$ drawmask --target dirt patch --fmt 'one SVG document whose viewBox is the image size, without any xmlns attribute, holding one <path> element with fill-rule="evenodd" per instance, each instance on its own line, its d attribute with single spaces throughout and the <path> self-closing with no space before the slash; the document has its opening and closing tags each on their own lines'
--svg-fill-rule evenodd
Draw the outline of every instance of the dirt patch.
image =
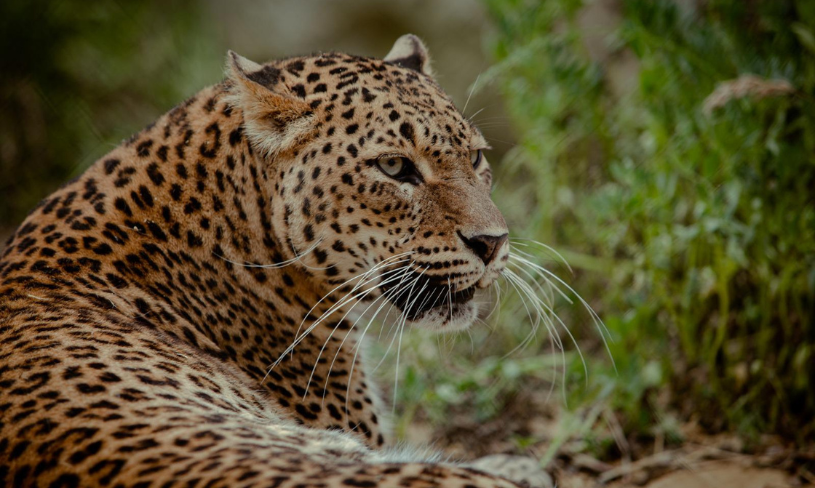
<svg viewBox="0 0 815 488">
<path fill-rule="evenodd" d="M 782 488 L 800 486 L 785 472 L 775 469 L 748 467 L 728 461 L 711 461 L 693 466 L 688 466 L 685 470 L 672 472 L 644 486 L 651 488 L 681 488 L 685 487 L 736 488 Z M 626 486 L 623 484 L 614 484 L 610 486 Z"/>
<path fill-rule="evenodd" d="M 591 437 L 596 441 L 603 438 L 611 440 L 612 448 L 598 451 L 578 433 L 563 426 L 576 420 L 559 409 L 559 401 L 535 392 L 546 391 L 546 388 L 532 388 L 505 401 L 500 414 L 487 421 L 475 419 L 465 406 L 451 409 L 447 422 L 442 426 L 433 426 L 419 416 L 412 424 L 408 441 L 414 444 L 429 444 L 459 459 L 469 461 L 492 454 L 506 454 L 526 456 L 539 460 L 555 486 L 563 488 L 618 487 L 637 486 L 651 488 L 705 487 L 728 488 L 779 488 L 815 485 L 815 445 L 807 450 L 797 449 L 772 436 L 765 436 L 760 447 L 747 448 L 741 439 L 732 435 L 710 435 L 691 422 L 681 426 L 682 443 L 665 443 L 654 439 L 649 443 L 627 438 L 611 412 L 604 410 L 590 419 Z"/>
</svg>

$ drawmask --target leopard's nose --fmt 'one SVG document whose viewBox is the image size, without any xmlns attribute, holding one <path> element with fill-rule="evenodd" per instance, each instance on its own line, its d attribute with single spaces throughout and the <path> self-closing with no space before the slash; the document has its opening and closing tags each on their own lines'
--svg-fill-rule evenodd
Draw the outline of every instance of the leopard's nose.
<svg viewBox="0 0 815 488">
<path fill-rule="evenodd" d="M 498 236 L 488 235 L 477 235 L 470 237 L 465 236 L 459 231 L 460 237 L 466 246 L 470 248 L 484 263 L 485 265 L 489 265 L 495 258 L 498 254 L 501 247 L 508 239 L 508 232 Z"/>
</svg>

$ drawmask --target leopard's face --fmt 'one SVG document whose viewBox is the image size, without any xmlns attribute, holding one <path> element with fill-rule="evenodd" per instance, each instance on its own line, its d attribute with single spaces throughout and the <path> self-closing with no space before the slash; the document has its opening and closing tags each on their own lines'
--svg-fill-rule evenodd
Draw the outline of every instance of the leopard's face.
<svg viewBox="0 0 815 488">
<path fill-rule="evenodd" d="M 444 331 L 460 330 L 472 324 L 479 312 L 474 292 L 490 287 L 505 267 L 508 256 L 507 227 L 503 217 L 490 198 L 491 171 L 483 152 L 488 146 L 479 131 L 463 117 L 429 75 L 426 50 L 414 36 L 404 36 L 384 61 L 336 54 L 283 61 L 274 66 L 261 67 L 236 57 L 233 72 L 241 75 L 236 84 L 245 94 L 261 85 L 276 96 L 265 104 L 286 104 L 284 113 L 254 117 L 245 99 L 238 99 L 247 115 L 247 130 L 257 149 L 256 156 L 269 158 L 273 225 L 278 242 L 285 243 L 284 256 L 306 270 L 315 281 L 358 297 L 357 312 L 369 308 L 376 310 L 387 301 L 399 308 L 406 323 Z M 283 143 L 267 148 L 270 127 Z"/>
</svg>

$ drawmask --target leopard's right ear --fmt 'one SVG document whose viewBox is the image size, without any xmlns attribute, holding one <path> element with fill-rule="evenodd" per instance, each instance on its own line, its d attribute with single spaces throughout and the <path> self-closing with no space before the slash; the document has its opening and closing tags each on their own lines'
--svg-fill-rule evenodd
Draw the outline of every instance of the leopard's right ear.
<svg viewBox="0 0 815 488">
<path fill-rule="evenodd" d="M 419 37 L 412 34 L 406 34 L 397 39 L 390 52 L 385 56 L 384 61 L 388 63 L 395 64 L 421 73 L 433 78 L 434 76 L 431 66 L 430 56 L 426 47 Z"/>
<path fill-rule="evenodd" d="M 232 105 L 242 110 L 245 121 L 245 133 L 255 149 L 266 157 L 271 157 L 295 145 L 310 134 L 314 127 L 312 109 L 306 102 L 293 93 L 286 85 L 285 75 L 281 70 L 269 65 L 259 65 L 229 50 L 227 66 L 227 76 L 233 82 L 232 92 L 228 101 Z"/>
</svg>

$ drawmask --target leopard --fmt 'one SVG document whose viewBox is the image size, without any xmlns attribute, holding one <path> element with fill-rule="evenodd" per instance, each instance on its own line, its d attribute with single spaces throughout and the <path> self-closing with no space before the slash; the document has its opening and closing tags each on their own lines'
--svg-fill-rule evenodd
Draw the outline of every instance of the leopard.
<svg viewBox="0 0 815 488">
<path fill-rule="evenodd" d="M 397 311 L 399 326 L 443 332 L 465 331 L 478 318 L 482 304 L 473 297 L 490 289 L 503 272 L 509 251 L 507 223 L 491 198 L 492 172 L 484 154 L 490 145 L 435 81 L 427 48 L 417 36 L 402 35 L 383 59 L 328 52 L 256 63 L 229 51 L 224 80 L 197 93 L 122 143 L 38 204 L 10 237 L 0 257 L 0 487 L 421 487 L 512 487 L 535 482 L 506 468 L 456 462 L 428 450 L 395 445 L 385 404 L 374 383 L 359 319 L 386 305 Z"/>
</svg>

